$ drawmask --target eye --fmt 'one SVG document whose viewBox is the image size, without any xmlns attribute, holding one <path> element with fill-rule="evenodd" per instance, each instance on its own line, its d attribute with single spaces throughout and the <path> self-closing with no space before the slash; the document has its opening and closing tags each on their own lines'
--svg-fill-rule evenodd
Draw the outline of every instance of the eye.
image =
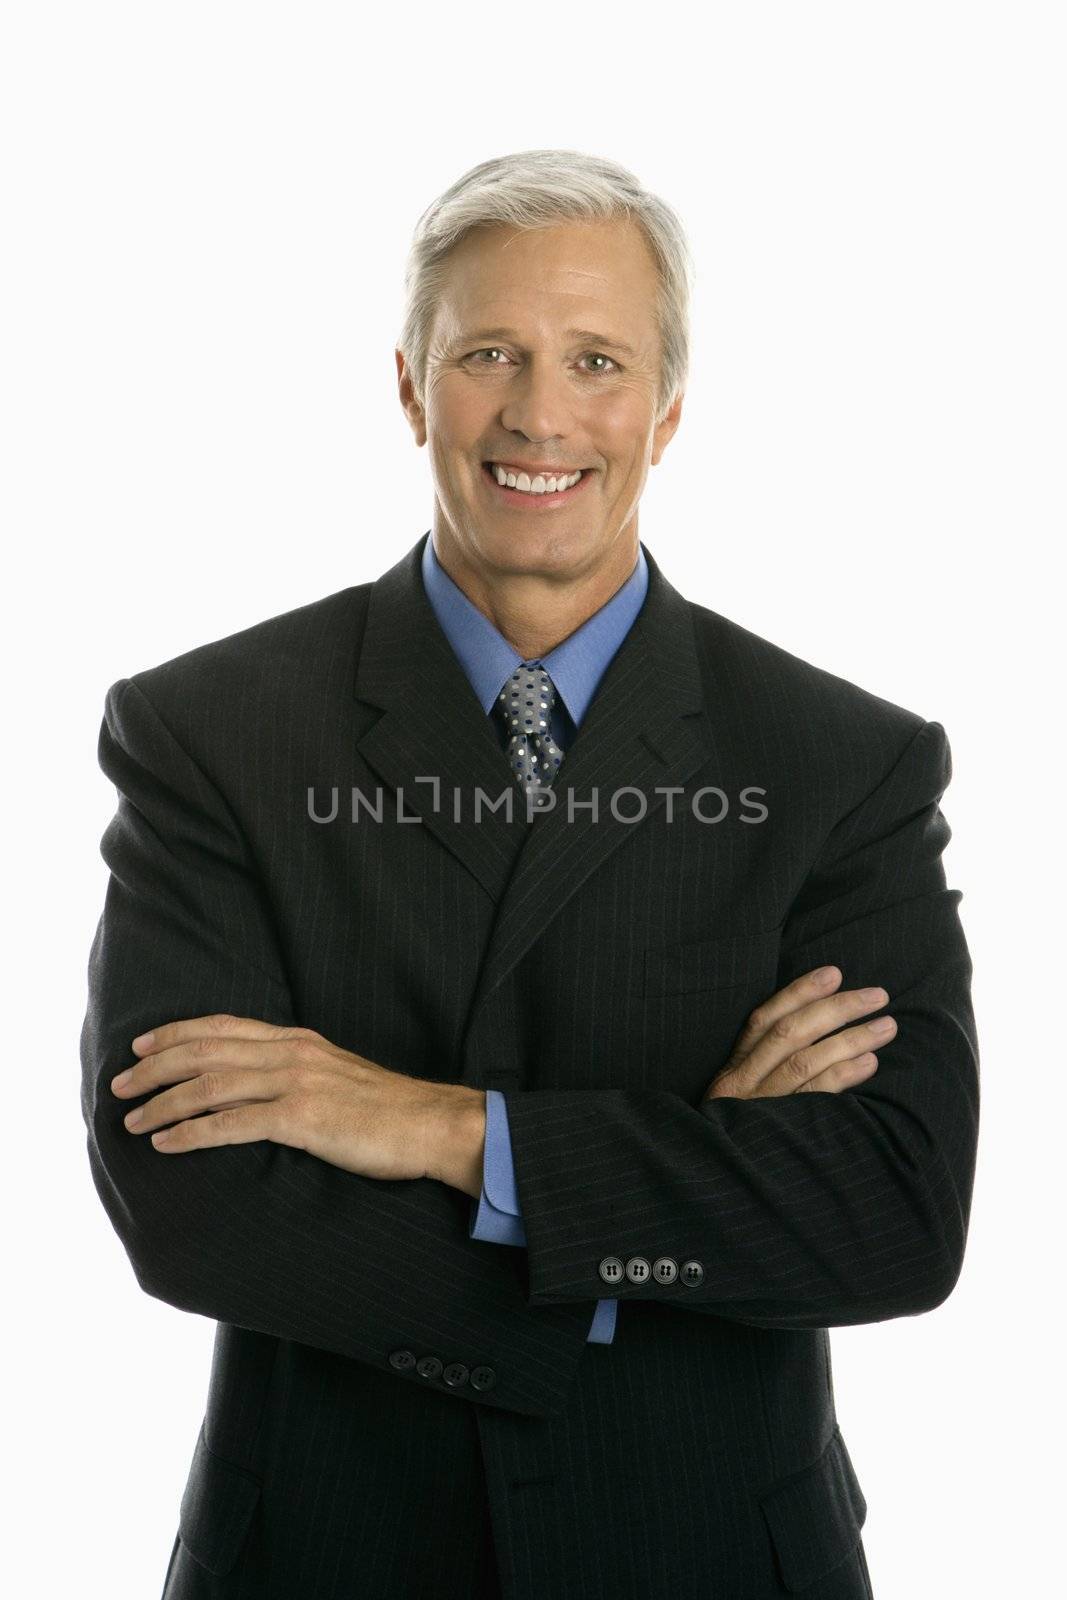
<svg viewBox="0 0 1067 1600">
<path fill-rule="evenodd" d="M 589 352 L 589 355 L 609 363 L 613 369 L 616 365 L 613 358 L 608 357 L 602 352 Z M 606 370 L 602 368 L 599 370 L 603 371 Z"/>
<path fill-rule="evenodd" d="M 608 367 L 597 369 L 601 372 L 617 368 L 617 364 L 613 358 L 608 357 L 602 352 L 587 352 L 585 359 L 591 357 L 608 363 Z M 467 359 L 474 361 L 481 355 L 498 355 L 503 353 L 500 347 L 485 347 L 472 353 Z M 476 363 L 478 364 L 497 365 L 497 362 L 491 361 L 486 363 Z"/>
</svg>

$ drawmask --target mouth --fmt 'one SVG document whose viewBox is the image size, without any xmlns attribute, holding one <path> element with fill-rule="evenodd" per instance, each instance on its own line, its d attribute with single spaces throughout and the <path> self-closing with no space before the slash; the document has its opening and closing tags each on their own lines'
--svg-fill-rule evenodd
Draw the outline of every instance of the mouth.
<svg viewBox="0 0 1067 1600">
<path fill-rule="evenodd" d="M 526 492 L 501 485 L 497 482 L 492 463 L 487 461 L 482 463 L 482 473 L 490 493 L 496 496 L 501 504 L 510 508 L 537 511 L 568 504 L 580 494 L 592 477 L 595 469 L 582 469 L 582 475 L 573 487 L 550 493 Z"/>
</svg>

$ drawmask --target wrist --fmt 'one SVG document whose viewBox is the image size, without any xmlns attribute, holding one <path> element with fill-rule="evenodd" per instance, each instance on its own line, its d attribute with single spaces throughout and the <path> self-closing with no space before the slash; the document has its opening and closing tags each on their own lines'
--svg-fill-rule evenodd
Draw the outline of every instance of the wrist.
<svg viewBox="0 0 1067 1600">
<path fill-rule="evenodd" d="M 486 1092 L 463 1085 L 452 1085 L 441 1121 L 439 1155 L 435 1176 L 441 1181 L 466 1193 L 476 1199 L 480 1196 L 483 1180 L 486 1121 Z"/>
</svg>

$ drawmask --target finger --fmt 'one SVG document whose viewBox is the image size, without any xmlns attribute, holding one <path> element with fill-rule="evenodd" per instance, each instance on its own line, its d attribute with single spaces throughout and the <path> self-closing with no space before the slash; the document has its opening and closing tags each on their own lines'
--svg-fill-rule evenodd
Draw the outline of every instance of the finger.
<svg viewBox="0 0 1067 1600">
<path fill-rule="evenodd" d="M 833 993 L 842 978 L 841 970 L 833 965 L 807 971 L 760 1003 L 749 1016 L 735 1044 L 731 1061 L 748 1055 L 767 1030 L 781 1018 L 814 1001 Z"/>
<path fill-rule="evenodd" d="M 731 1061 L 732 1068 L 738 1072 L 746 1086 L 753 1086 L 774 1071 L 793 1054 L 832 1033 L 849 1021 L 886 1005 L 889 997 L 883 987 L 847 990 L 804 1004 L 800 1008 L 782 1013 L 770 1026 L 763 1028 L 757 1040 L 747 1054 Z M 761 1007 L 757 1007 L 753 1015 L 759 1030 Z"/>
<path fill-rule="evenodd" d="M 829 1068 L 890 1042 L 896 1031 L 896 1021 L 890 1017 L 882 1017 L 797 1048 L 769 1073 L 762 1075 L 750 1091 L 754 1096 L 787 1094 L 800 1091 L 803 1086 Z M 744 1080 L 744 1069 L 739 1076 Z"/>
<path fill-rule="evenodd" d="M 270 1024 L 259 1024 L 271 1032 L 257 1036 L 226 1032 L 202 1033 L 164 1047 L 154 1047 L 151 1053 L 111 1081 L 113 1093 L 124 1098 L 132 1098 L 165 1084 L 197 1077 L 209 1070 L 226 1070 L 239 1067 L 262 1068 L 283 1064 L 292 1049 L 291 1038 L 312 1035 L 313 1030 L 273 1028 Z"/>
<path fill-rule="evenodd" d="M 134 1053 L 142 1057 L 202 1036 L 226 1036 L 260 1039 L 282 1038 L 313 1034 L 314 1030 L 297 1027 L 270 1024 L 259 1019 L 242 1017 L 226 1013 L 216 1013 L 162 1023 L 130 1042 Z"/>
<path fill-rule="evenodd" d="M 724 1097 L 737 1098 L 780 1097 L 793 1092 L 818 1092 L 839 1093 L 872 1076 L 878 1066 L 877 1056 L 872 1052 L 866 1051 L 849 1059 L 839 1061 L 798 1085 L 795 1090 L 777 1087 L 770 1091 L 754 1091 L 748 1094 L 738 1094 L 736 1080 L 731 1084 L 730 1079 L 721 1079 L 704 1094 L 703 1100 Z"/>
<path fill-rule="evenodd" d="M 153 1146 L 167 1154 L 178 1154 L 194 1149 L 253 1142 L 273 1139 L 274 1120 L 267 1105 L 262 1102 L 217 1110 L 213 1114 L 179 1122 L 154 1133 L 151 1139 Z"/>
<path fill-rule="evenodd" d="M 797 1092 L 820 1092 L 839 1093 L 872 1076 L 878 1067 L 878 1059 L 874 1053 L 868 1051 L 849 1060 L 837 1063 L 801 1085 Z"/>
<path fill-rule="evenodd" d="M 155 1095 L 125 1116 L 124 1124 L 131 1133 L 144 1134 L 185 1118 L 232 1106 L 237 1100 L 251 1105 L 275 1100 L 290 1087 L 291 1080 L 285 1069 L 273 1068 L 248 1070 L 237 1068 L 221 1072 L 211 1071 L 203 1072 Z"/>
</svg>

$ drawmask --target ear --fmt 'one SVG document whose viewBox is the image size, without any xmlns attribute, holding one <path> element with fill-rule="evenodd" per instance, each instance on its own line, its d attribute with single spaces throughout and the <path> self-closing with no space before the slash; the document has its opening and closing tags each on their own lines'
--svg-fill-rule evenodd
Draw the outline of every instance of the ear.
<svg viewBox="0 0 1067 1600">
<path fill-rule="evenodd" d="M 657 465 L 680 422 L 684 393 L 677 397 L 665 417 L 655 426 L 653 448 L 649 465 Z"/>
<path fill-rule="evenodd" d="M 416 397 L 410 371 L 407 365 L 402 351 L 396 347 L 395 354 L 398 377 L 398 385 L 401 404 L 413 432 L 416 444 L 420 447 L 426 443 L 427 437 L 424 409 Z"/>
</svg>

